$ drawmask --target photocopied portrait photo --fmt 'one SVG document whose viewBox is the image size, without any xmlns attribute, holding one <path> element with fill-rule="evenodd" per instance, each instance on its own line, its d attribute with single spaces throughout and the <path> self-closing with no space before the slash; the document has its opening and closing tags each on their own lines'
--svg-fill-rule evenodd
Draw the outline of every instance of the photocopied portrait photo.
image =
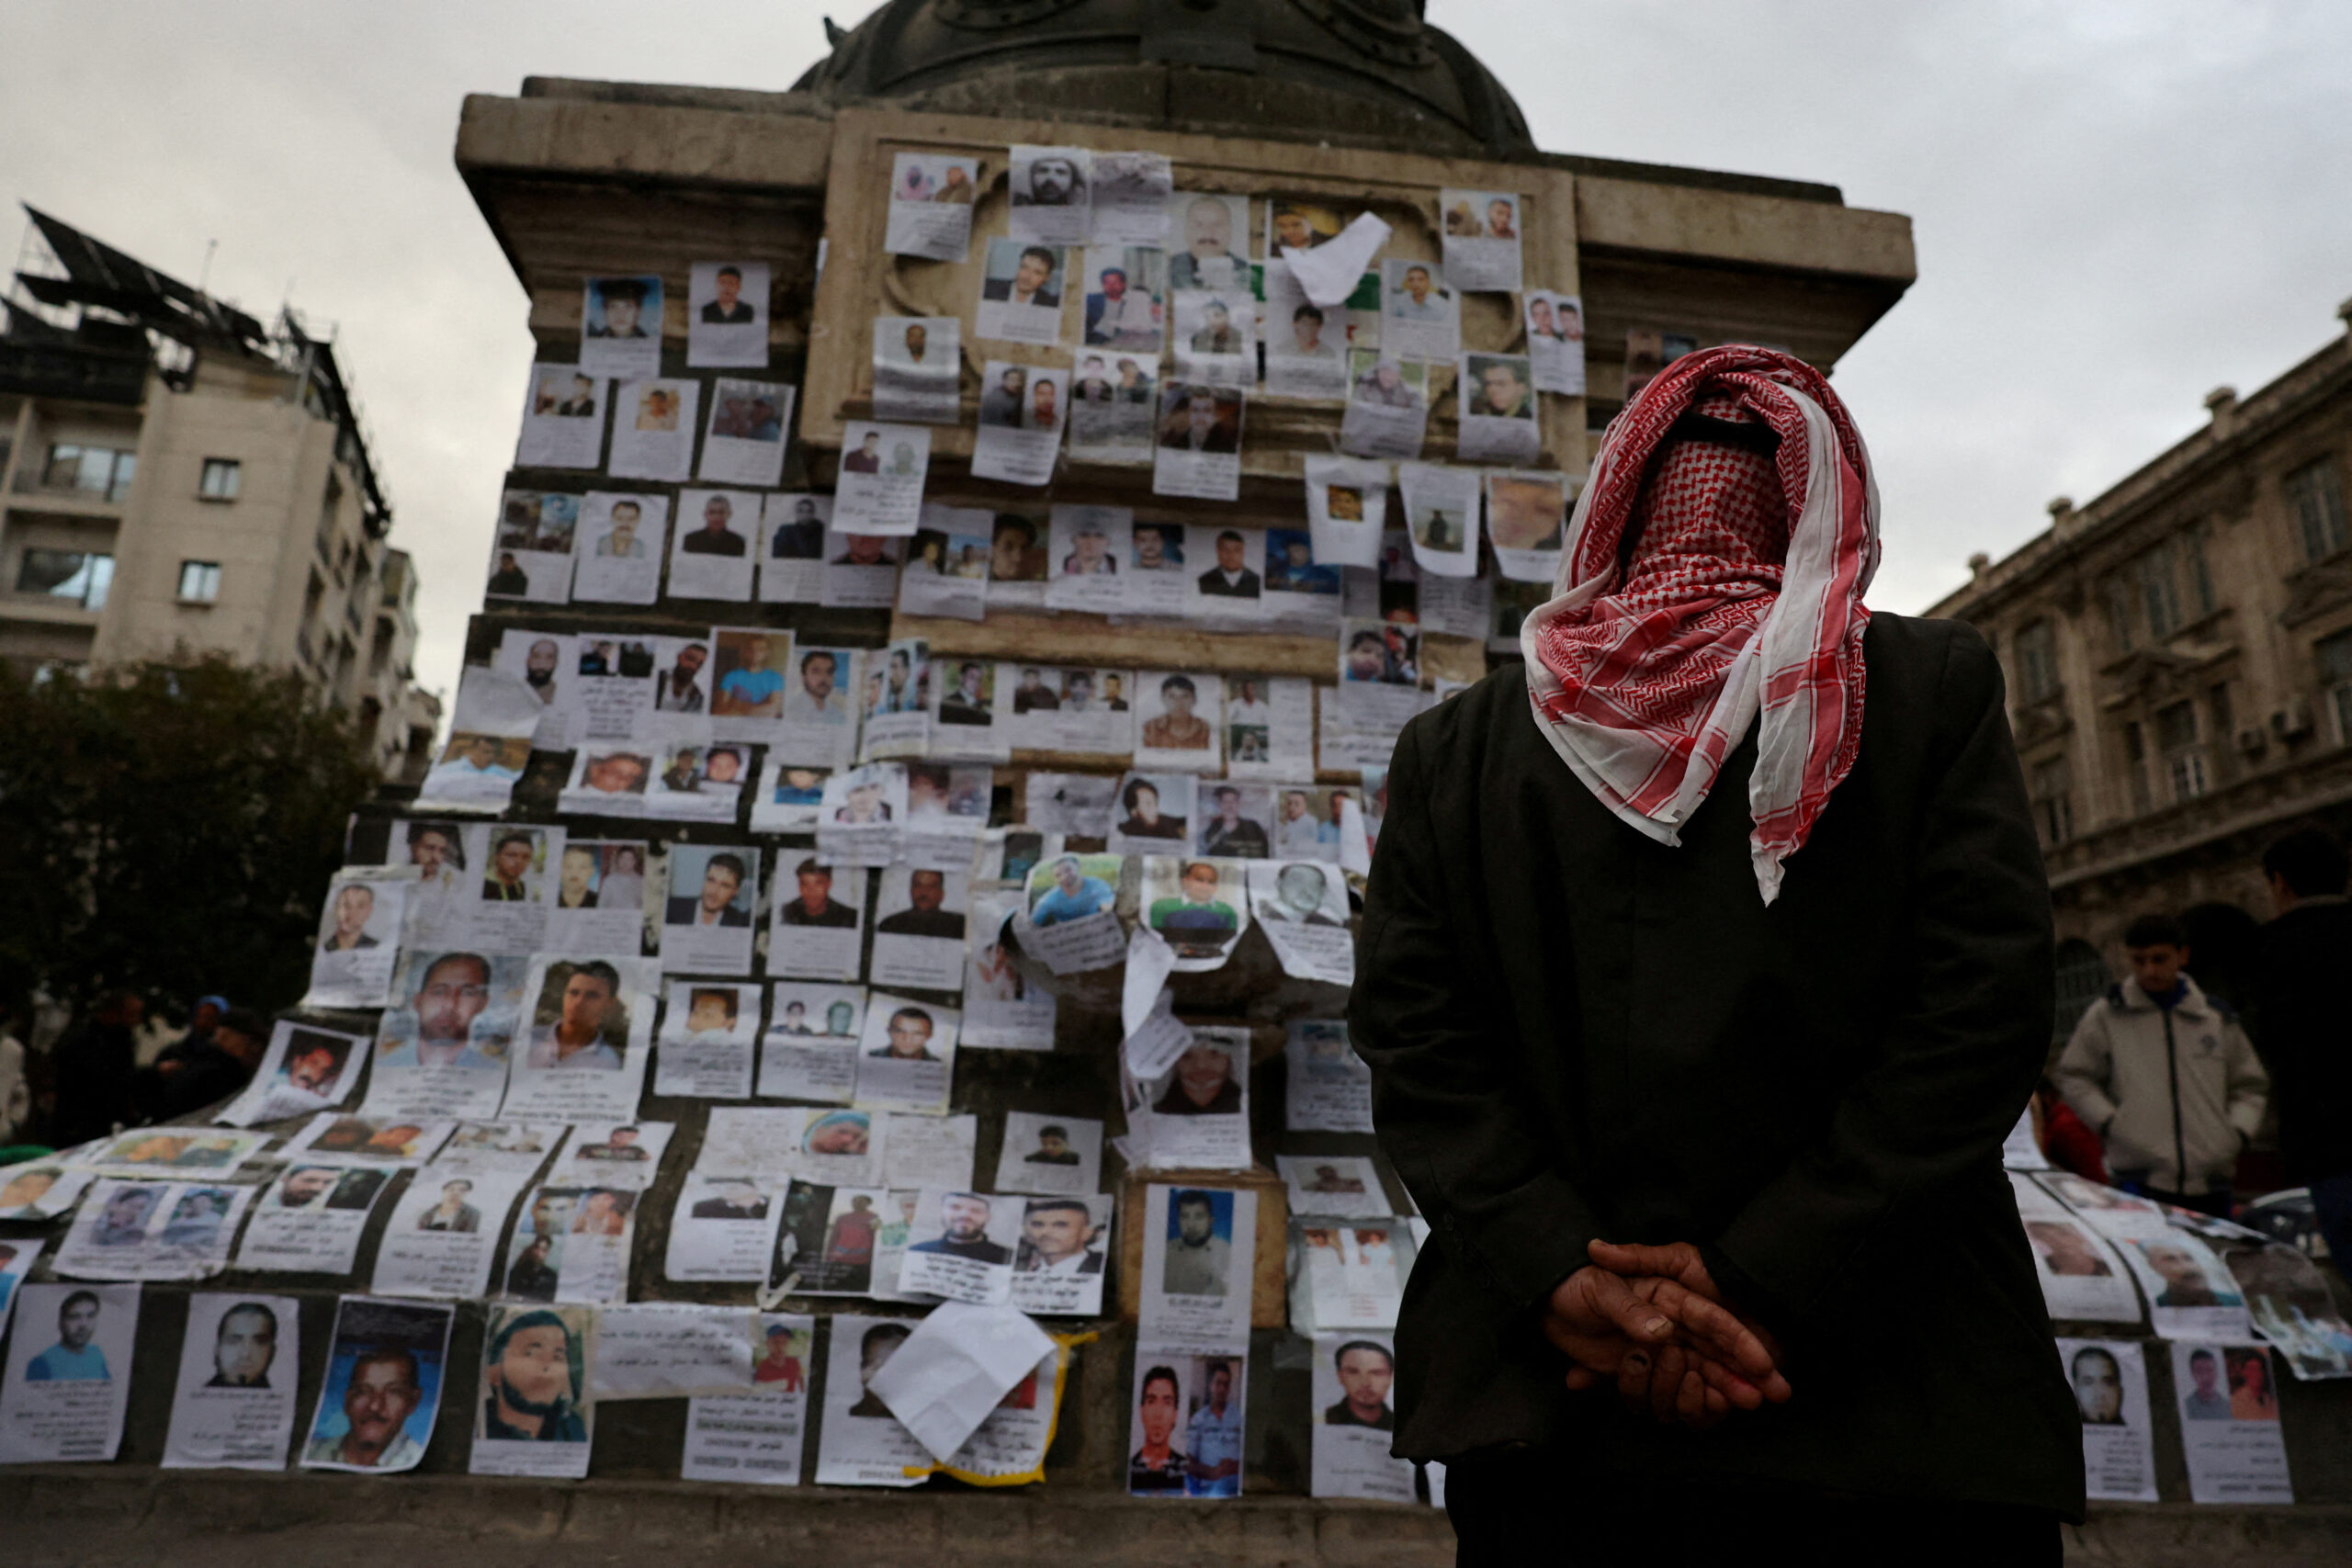
<svg viewBox="0 0 2352 1568">
<path fill-rule="evenodd" d="M 696 367 L 765 367 L 769 359 L 768 331 L 772 270 L 768 263 L 741 260 L 693 263 L 689 275 L 687 364 Z"/>
<path fill-rule="evenodd" d="M 579 369 L 601 376 L 625 377 L 658 375 L 664 322 L 664 282 L 658 274 L 587 277 L 582 291 L 582 333 Z"/>
<path fill-rule="evenodd" d="M 1000 236 L 988 242 L 984 256 L 975 332 L 979 338 L 1051 347 L 1059 340 L 1070 252 L 1062 245 Z"/>
<path fill-rule="evenodd" d="M 326 1375 L 302 1452 L 302 1467 L 382 1473 L 408 1471 L 419 1464 L 433 1433 L 446 1375 L 447 1347 L 454 1308 L 441 1304 L 345 1295 L 338 1304 Z"/>
<path fill-rule="evenodd" d="M 967 254 L 972 210 L 978 193 L 982 164 L 976 157 L 900 152 L 893 155 L 884 249 L 889 253 L 936 261 L 962 262 Z"/>
<path fill-rule="evenodd" d="M 0 1463 L 107 1462 L 117 1455 L 130 1394 L 141 1294 L 137 1284 L 40 1283 L 18 1285 L 5 1380 L 0 1380 Z"/>
<path fill-rule="evenodd" d="M 593 1309 L 582 1306 L 492 1306 L 484 1330 L 469 1473 L 581 1479 L 587 1473 L 594 1411 L 587 1404 L 586 1346 L 593 1329 Z"/>
<path fill-rule="evenodd" d="M 662 917 L 662 967 L 667 972 L 728 975 L 750 973 L 761 857 L 756 847 L 745 845 L 695 845 L 681 843 L 672 846 L 669 860 L 669 892 Z"/>
<path fill-rule="evenodd" d="M 279 1471 L 284 1468 L 297 1415 L 296 1400 L 300 1363 L 299 1303 L 291 1298 L 245 1293 L 191 1292 L 169 1430 L 162 1461 L 163 1468 L 232 1468 Z"/>
</svg>

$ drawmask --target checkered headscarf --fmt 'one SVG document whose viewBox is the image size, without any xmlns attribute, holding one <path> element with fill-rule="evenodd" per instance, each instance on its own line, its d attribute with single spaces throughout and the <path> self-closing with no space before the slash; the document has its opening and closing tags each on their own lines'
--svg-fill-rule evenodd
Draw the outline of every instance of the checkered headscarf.
<svg viewBox="0 0 2352 1568">
<path fill-rule="evenodd" d="M 1830 794 L 1850 771 L 1859 747 L 1864 693 L 1862 596 L 1878 564 L 1878 502 L 1866 449 L 1846 410 L 1816 370 L 1783 352 L 1730 344 L 1678 358 L 1610 425 L 1576 511 L 1552 600 L 1527 617 L 1521 636 L 1535 719 L 1568 766 L 1622 820 L 1668 845 L 1709 793 L 1726 757 L 1761 715 L 1758 759 L 1749 785 L 1752 861 L 1765 903 L 1778 897 L 1785 859 L 1803 846 Z M 1719 441 L 1666 438 L 1684 413 L 1770 427 L 1781 439 L 1772 456 Z M 1630 525 L 1636 536 L 1621 572 L 1620 546 Z"/>
</svg>

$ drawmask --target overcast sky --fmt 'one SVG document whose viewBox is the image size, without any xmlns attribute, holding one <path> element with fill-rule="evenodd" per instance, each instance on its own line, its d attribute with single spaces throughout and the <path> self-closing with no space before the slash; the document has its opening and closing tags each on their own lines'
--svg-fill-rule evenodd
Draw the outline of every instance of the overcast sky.
<svg viewBox="0 0 2352 1568">
<path fill-rule="evenodd" d="M 2202 394 L 2223 382 L 2248 392 L 2322 346 L 2352 285 L 2352 116 L 2345 112 L 2352 7 L 2339 0 L 2233 0 L 2229 3 L 1823 0 L 1430 0 L 1430 14 L 1497 70 L 1546 149 L 1829 181 L 1853 204 L 1912 216 L 1921 279 L 1836 373 L 1878 463 L 1888 546 L 1873 604 L 1915 612 L 1964 579 L 1968 554 L 2009 550 L 2043 526 L 2050 496 L 2086 500 L 2200 423 Z M 204 5 L 39 0 L 13 8 L 0 63 L 0 196 L 34 204 L 192 282 L 213 238 L 212 289 L 263 315 L 288 296 L 316 322 L 336 322 L 397 509 L 394 536 L 422 565 L 424 684 L 453 688 L 466 616 L 479 606 L 484 557 L 530 354 L 523 296 L 450 164 L 462 96 L 514 93 L 526 73 L 783 89 L 825 51 L 817 2 L 408 0 L 401 6 L 214 0 Z M 844 26 L 863 16 L 865 0 L 835 0 Z"/>
</svg>

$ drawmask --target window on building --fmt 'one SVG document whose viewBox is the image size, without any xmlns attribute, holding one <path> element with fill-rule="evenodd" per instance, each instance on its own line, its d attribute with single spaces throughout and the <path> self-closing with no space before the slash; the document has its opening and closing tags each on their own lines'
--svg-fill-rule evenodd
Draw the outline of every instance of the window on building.
<svg viewBox="0 0 2352 1568">
<path fill-rule="evenodd" d="M 2073 838 L 2071 772 L 2067 759 L 2063 755 L 2035 763 L 2030 772 L 2030 791 L 2035 817 L 2045 844 L 2054 846 Z"/>
<path fill-rule="evenodd" d="M 2211 733 L 2218 741 L 2226 743 L 2233 739 L 2235 729 L 2232 694 L 2227 682 L 2217 682 L 2208 689 L 2208 705 L 2211 724 Z"/>
<path fill-rule="evenodd" d="M 2211 527 L 2200 523 L 2183 536 L 2183 544 L 2195 614 L 2199 617 L 2212 614 L 2218 607 L 2218 596 L 2211 570 L 2209 557 Z"/>
<path fill-rule="evenodd" d="M 2313 649 L 2325 698 L 2335 719 L 2338 743 L 2352 744 L 2352 632 L 2344 632 L 2317 642 Z"/>
<path fill-rule="evenodd" d="M 322 499 L 318 524 L 318 541 L 322 557 L 330 560 L 334 559 L 334 543 L 338 527 L 343 489 L 339 479 L 331 471 Z"/>
<path fill-rule="evenodd" d="M 40 594 L 94 610 L 104 607 L 115 566 L 110 554 L 28 547 L 21 558 L 16 585 L 17 592 Z"/>
<path fill-rule="evenodd" d="M 2111 638 L 2118 653 L 2129 653 L 2134 647 L 2132 604 L 2130 591 L 2119 575 L 2106 579 L 2101 585 L 2103 605 Z"/>
<path fill-rule="evenodd" d="M 184 559 L 180 570 L 177 596 L 182 602 L 209 604 L 216 602 L 219 596 L 221 570 L 220 563 Z"/>
<path fill-rule="evenodd" d="M 2060 684 L 2057 668 L 2052 624 L 2045 619 L 2030 623 L 2018 632 L 2013 648 L 2020 694 L 2025 703 L 2038 703 L 2058 692 Z"/>
<path fill-rule="evenodd" d="M 2160 709 L 2155 716 L 2158 747 L 2163 756 L 2165 773 L 2172 798 L 2177 802 L 2197 798 L 2208 791 L 2207 761 L 2199 740 L 2195 704 L 2183 699 Z"/>
<path fill-rule="evenodd" d="M 2077 937 L 2062 941 L 2055 950 L 2056 1003 L 2053 1040 L 2069 1040 L 2083 1014 L 2104 995 L 2111 981 L 2098 948 Z"/>
<path fill-rule="evenodd" d="M 96 446 L 61 443 L 51 445 L 42 478 L 42 488 L 77 491 L 113 502 L 123 500 L 135 478 L 136 454 L 130 451 Z"/>
<path fill-rule="evenodd" d="M 2333 459 L 2323 458 L 2289 472 L 2284 479 L 2284 489 L 2307 560 L 2317 561 L 2352 546 L 2352 522 L 2348 522 L 2339 476 Z"/>
<path fill-rule="evenodd" d="M 238 459 L 209 457 L 204 460 L 199 486 L 199 494 L 203 499 L 224 501 L 235 499 L 240 490 L 241 464 Z"/>
<path fill-rule="evenodd" d="M 2143 728 L 2139 722 L 2127 722 L 2122 729 L 2132 809 L 2135 814 L 2144 814 L 2151 808 L 2151 799 L 2146 764 L 2146 750 Z"/>
<path fill-rule="evenodd" d="M 2182 623 L 2173 547 L 2169 540 L 2143 553 L 2136 561 L 2133 569 L 2145 621 L 2152 640 L 2161 641 L 2177 629 Z"/>
</svg>

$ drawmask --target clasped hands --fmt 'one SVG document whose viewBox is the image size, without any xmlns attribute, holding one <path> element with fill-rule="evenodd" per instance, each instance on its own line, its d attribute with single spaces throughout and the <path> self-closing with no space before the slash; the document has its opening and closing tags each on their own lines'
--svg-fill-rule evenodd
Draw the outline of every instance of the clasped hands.
<svg viewBox="0 0 2352 1568">
<path fill-rule="evenodd" d="M 1546 1337 L 1572 1361 L 1566 1386 L 1577 1392 L 1614 1384 L 1627 1409 L 1696 1429 L 1713 1427 L 1736 1410 L 1755 1410 L 1787 1400 L 1792 1391 L 1779 1368 L 1781 1349 L 1769 1332 L 1728 1309 L 1694 1246 L 1686 1243 L 1649 1246 L 1592 1242 L 1588 1248 L 1592 1263 L 1571 1275 L 1553 1292 L 1542 1322 Z"/>
</svg>

